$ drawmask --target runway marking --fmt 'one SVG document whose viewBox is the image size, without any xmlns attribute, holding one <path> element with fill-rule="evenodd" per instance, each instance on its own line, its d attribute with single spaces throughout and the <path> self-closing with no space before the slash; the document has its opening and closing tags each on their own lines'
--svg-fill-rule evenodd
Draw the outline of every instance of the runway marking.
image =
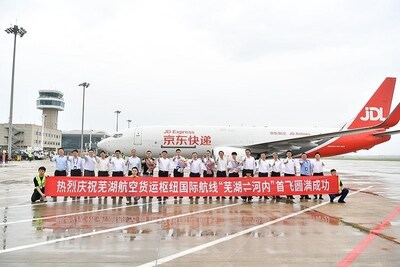
<svg viewBox="0 0 400 267">
<path fill-rule="evenodd" d="M 347 255 L 342 261 L 338 263 L 337 267 L 345 267 L 350 266 L 351 263 L 366 249 L 377 236 L 377 234 L 379 234 L 384 230 L 397 215 L 400 211 L 400 205 L 399 205 L 374 229 L 370 231 L 370 234 L 366 237 L 349 253 Z"/>
<path fill-rule="evenodd" d="M 67 237 L 46 241 L 16 247 L 3 250 L 0 250 L 0 254 L 2 254 L 26 249 L 45 245 L 57 243 L 70 240 L 102 234 L 116 231 L 138 226 L 155 223 L 161 222 L 165 220 L 179 218 L 191 215 L 199 214 L 207 212 L 235 206 L 243 204 L 239 202 L 239 203 L 232 204 L 198 211 L 187 213 L 171 216 L 149 221 L 138 223 L 123 226 L 102 230 L 97 231 L 83 234 Z"/>
<path fill-rule="evenodd" d="M 230 240 L 237 237 L 247 234 L 251 232 L 290 218 L 304 213 L 310 211 L 327 204 L 330 204 L 330 202 L 325 202 L 305 209 L 276 219 L 257 226 L 252 227 L 224 237 L 209 242 L 177 253 L 175 254 L 140 265 L 137 267 L 150 267 L 165 263 L 173 260 L 193 253 Z M 364 188 L 351 193 L 348 195 L 352 195 L 368 189 L 373 186 L 371 186 Z"/>
</svg>

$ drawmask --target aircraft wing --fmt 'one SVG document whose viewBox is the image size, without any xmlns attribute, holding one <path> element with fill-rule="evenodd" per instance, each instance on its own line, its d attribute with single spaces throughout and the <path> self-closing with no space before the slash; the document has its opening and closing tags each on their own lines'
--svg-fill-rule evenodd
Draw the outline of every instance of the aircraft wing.
<svg viewBox="0 0 400 267">
<path fill-rule="evenodd" d="M 377 133 L 372 134 L 375 136 L 384 136 L 398 134 L 400 133 L 400 130 L 397 130 L 393 131 L 389 131 Z"/>
<path fill-rule="evenodd" d="M 293 150 L 298 149 L 305 146 L 311 147 L 315 147 L 319 146 L 319 141 L 326 141 L 327 139 L 344 136 L 355 134 L 357 133 L 370 132 L 375 130 L 374 127 L 369 127 L 367 128 L 356 129 L 333 132 L 319 134 L 300 137 L 297 137 L 268 142 L 255 144 L 246 146 L 244 147 L 250 149 L 255 152 L 263 152 L 271 149 L 279 151 L 289 149 Z"/>
<path fill-rule="evenodd" d="M 290 149 L 298 149 L 305 146 L 312 147 L 316 147 L 320 145 L 322 141 L 326 141 L 331 138 L 346 136 L 361 133 L 368 132 L 372 132 L 381 129 L 379 130 L 387 129 L 394 126 L 399 122 L 400 118 L 400 102 L 396 107 L 383 122 L 375 126 L 368 127 L 355 129 L 346 130 L 342 130 L 334 132 L 324 133 L 313 135 L 298 137 L 291 138 L 269 142 L 254 144 L 246 146 L 244 147 L 255 151 L 253 152 L 264 152 L 273 149 L 279 151 Z M 390 132 L 379 132 L 373 135 L 378 136 L 400 133 L 399 131 L 394 131 Z"/>
</svg>

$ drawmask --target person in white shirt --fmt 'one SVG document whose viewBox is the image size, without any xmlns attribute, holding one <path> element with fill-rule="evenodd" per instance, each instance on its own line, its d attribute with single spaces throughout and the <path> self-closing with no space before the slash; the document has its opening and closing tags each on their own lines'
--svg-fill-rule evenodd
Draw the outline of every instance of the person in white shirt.
<svg viewBox="0 0 400 267">
<path fill-rule="evenodd" d="M 203 169 L 204 167 L 203 177 L 214 177 L 215 161 L 212 157 L 211 152 L 210 150 L 207 150 L 205 155 L 203 159 Z M 208 197 L 202 197 L 205 199 Z M 209 199 L 212 199 L 212 197 L 209 197 Z"/>
<path fill-rule="evenodd" d="M 249 178 L 250 177 L 254 177 L 254 175 L 256 168 L 256 161 L 254 157 L 252 156 L 251 155 L 251 151 L 250 149 L 246 149 L 245 152 L 245 156 L 242 162 L 243 168 L 242 172 L 242 176 L 243 178 L 245 177 Z M 252 202 L 252 196 L 247 196 L 249 197 L 245 197 L 245 201 L 247 199 L 248 202 Z"/>
<path fill-rule="evenodd" d="M 126 160 L 127 174 L 129 176 L 133 175 L 132 174 L 132 168 L 135 167 L 137 168 L 139 175 L 141 172 L 141 160 L 138 156 L 137 158 L 137 153 L 136 149 L 132 149 L 131 152 L 131 156 Z"/>
<path fill-rule="evenodd" d="M 225 156 L 223 151 L 219 151 L 218 154 L 218 156 L 216 160 L 217 171 L 216 176 L 219 177 L 227 177 L 227 168 L 228 162 Z M 219 196 L 215 198 L 218 200 L 221 198 Z M 225 199 L 227 197 L 222 197 L 222 199 Z"/>
<path fill-rule="evenodd" d="M 203 164 L 201 159 L 198 158 L 198 154 L 195 152 L 193 152 L 192 155 L 192 159 L 188 160 L 188 163 L 190 171 L 189 177 L 201 177 L 202 165 Z M 193 199 L 193 197 L 189 197 L 189 199 Z M 198 197 L 197 197 L 195 198 L 200 198 Z"/>
<path fill-rule="evenodd" d="M 258 177 L 268 177 L 269 175 L 269 163 L 266 158 L 266 153 L 261 153 L 260 155 L 260 159 L 258 161 Z"/>
<path fill-rule="evenodd" d="M 201 159 L 199 159 L 197 154 L 198 153 L 194 152 L 192 154 L 192 160 L 191 158 L 188 162 L 190 171 L 189 177 L 201 177 L 202 163 Z"/>
<path fill-rule="evenodd" d="M 112 170 L 112 177 L 123 177 L 124 175 L 125 162 L 121 157 L 121 152 L 120 150 L 116 150 L 114 153 L 114 157 L 110 158 L 110 163 Z M 122 201 L 122 197 L 119 197 L 119 201 Z M 115 197 L 111 197 L 114 199 L 115 199 Z"/>
<path fill-rule="evenodd" d="M 223 151 L 219 151 L 218 155 L 219 155 L 217 159 L 216 158 L 217 171 L 216 176 L 219 177 L 227 177 L 227 167 L 228 163 L 227 159 L 224 155 L 224 153 Z"/>
<path fill-rule="evenodd" d="M 70 171 L 70 175 L 73 177 L 81 177 L 83 173 L 83 160 L 78 155 L 78 150 L 74 150 L 72 151 L 73 155 L 72 157 L 68 157 L 68 162 Z M 64 202 L 66 199 L 66 197 L 64 197 Z M 72 197 L 72 199 L 75 199 L 75 197 Z M 80 199 L 80 197 L 76 197 L 79 199 Z M 86 196 L 85 198 L 87 198 Z"/>
<path fill-rule="evenodd" d="M 68 175 L 69 167 L 69 156 L 65 156 L 64 154 L 64 150 L 63 148 L 59 148 L 58 151 L 58 155 L 54 156 L 50 156 L 50 161 L 55 162 L 55 169 L 54 176 L 66 176 Z M 52 197 L 53 201 L 57 201 L 57 197 Z"/>
<path fill-rule="evenodd" d="M 227 170 L 228 168 L 228 176 L 231 177 L 240 177 L 239 172 L 241 169 L 242 165 L 240 161 L 238 160 L 237 159 L 237 152 L 232 152 L 231 154 L 231 158 L 228 163 Z M 229 199 L 232 199 L 232 197 L 229 197 Z M 235 199 L 238 199 L 238 197 L 235 197 Z"/>
<path fill-rule="evenodd" d="M 68 168 L 68 164 L 69 156 L 65 156 L 64 154 L 64 150 L 63 148 L 59 148 L 58 151 L 58 155 L 52 156 L 50 157 L 50 161 L 55 162 L 56 164 L 55 169 L 54 176 L 67 176 Z"/>
<path fill-rule="evenodd" d="M 173 173 L 174 177 L 183 177 L 184 175 L 184 170 L 187 165 L 186 163 L 186 159 L 182 156 L 181 155 L 181 151 L 178 147 L 178 149 L 176 149 L 176 155 L 172 158 L 173 166 L 174 164 L 174 169 Z"/>
<path fill-rule="evenodd" d="M 281 176 L 282 166 L 282 162 L 279 158 L 279 156 L 277 152 L 273 152 L 272 157 L 273 155 L 273 159 L 269 162 L 269 166 L 271 173 L 271 177 L 279 177 Z M 278 194 L 277 196 L 273 196 L 273 199 L 281 199 L 281 198 Z"/>
<path fill-rule="evenodd" d="M 227 170 L 228 168 L 228 176 L 231 177 L 239 177 L 239 171 L 240 171 L 242 167 L 242 163 L 238 160 L 237 159 L 237 152 L 232 152 L 231 155 L 231 159 L 228 163 Z"/>
<path fill-rule="evenodd" d="M 178 147 L 178 149 L 176 149 L 176 154 L 172 159 L 172 163 L 174 168 L 173 172 L 173 176 L 176 177 L 183 177 L 184 175 L 184 169 L 186 168 L 187 164 L 186 159 L 182 156 L 181 155 L 181 151 Z M 174 197 L 174 199 L 177 199 L 177 197 Z M 178 198 L 182 198 L 184 197 L 180 197 Z"/>
<path fill-rule="evenodd" d="M 292 157 L 292 152 L 291 150 L 287 150 L 286 154 L 286 158 L 283 162 L 283 168 L 284 176 L 288 177 L 289 176 L 295 176 L 296 172 L 296 165 L 295 161 Z M 287 198 L 290 199 L 294 199 L 293 195 L 287 195 Z"/>
<path fill-rule="evenodd" d="M 281 176 L 282 165 L 282 161 L 280 160 L 277 152 L 275 152 L 271 155 L 274 157 L 270 160 L 269 165 L 270 170 L 271 174 L 271 177 L 277 177 Z"/>
<path fill-rule="evenodd" d="M 101 151 L 100 154 L 100 158 L 98 162 L 98 176 L 101 177 L 108 177 L 109 175 L 109 170 L 110 168 L 109 163 L 109 159 L 106 158 L 106 155 L 104 151 Z"/>
<path fill-rule="evenodd" d="M 157 159 L 157 163 L 159 171 L 158 172 L 158 177 L 168 177 L 170 176 L 171 164 L 171 160 L 166 156 L 168 156 L 168 152 L 164 150 L 161 154 L 161 157 Z M 169 197 L 163 197 L 164 202 Z M 159 201 L 161 201 L 161 197 L 157 197 Z"/>
<path fill-rule="evenodd" d="M 112 170 L 112 176 L 115 177 L 123 177 L 124 175 L 124 171 L 125 163 L 123 159 L 121 157 L 121 152 L 120 150 L 116 150 L 114 154 L 114 157 L 110 158 L 110 163 Z"/>
<path fill-rule="evenodd" d="M 252 178 L 254 175 L 254 173 L 256 169 L 256 161 L 252 155 L 251 157 L 251 151 L 250 149 L 246 149 L 245 152 L 246 155 L 242 161 L 243 169 L 242 173 L 242 177 L 246 177 L 247 176 L 246 173 L 250 173 Z"/>
<path fill-rule="evenodd" d="M 159 171 L 158 172 L 158 176 L 161 177 L 168 177 L 170 176 L 171 164 L 172 166 L 171 161 L 167 156 L 168 156 L 168 152 L 164 150 L 161 154 L 161 157 L 157 159 L 157 163 Z"/>
<path fill-rule="evenodd" d="M 95 177 L 95 169 L 97 160 L 98 160 L 94 153 L 93 149 L 89 149 L 87 155 L 83 155 L 82 160 L 83 158 L 83 176 L 86 177 Z M 84 198 L 87 199 L 87 197 Z M 94 197 L 89 197 L 92 198 Z"/>
<path fill-rule="evenodd" d="M 68 159 L 70 166 L 70 172 L 71 176 L 82 176 L 83 170 L 83 160 L 79 157 L 78 156 L 78 150 L 73 150 L 72 153 L 73 153 L 73 157 L 68 157 Z"/>
<path fill-rule="evenodd" d="M 95 170 L 96 164 L 98 161 L 97 157 L 94 155 L 94 151 L 93 149 L 89 149 L 88 152 L 88 154 L 83 156 L 84 161 L 83 166 L 84 172 L 84 176 L 89 177 L 94 177 L 95 175 Z"/>
<path fill-rule="evenodd" d="M 325 165 L 323 161 L 322 162 L 320 154 L 321 153 L 317 152 L 315 154 L 315 160 L 312 164 L 313 176 L 323 176 L 323 168 Z M 320 194 L 319 197 L 320 200 L 323 200 L 322 194 Z M 318 197 L 317 195 L 314 195 L 314 198 L 315 200 L 319 198 Z"/>
<path fill-rule="evenodd" d="M 266 153 L 261 153 L 260 158 L 258 161 L 258 177 L 268 177 L 269 173 L 269 163 L 266 158 Z M 270 199 L 266 196 L 264 196 L 264 199 Z M 259 196 L 259 200 L 263 199 L 262 198 L 262 196 Z"/>
</svg>

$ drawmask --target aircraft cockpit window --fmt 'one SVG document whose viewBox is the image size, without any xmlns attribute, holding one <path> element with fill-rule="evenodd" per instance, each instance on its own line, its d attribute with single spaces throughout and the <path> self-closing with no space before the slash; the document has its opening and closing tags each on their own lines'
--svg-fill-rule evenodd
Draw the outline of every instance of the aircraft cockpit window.
<svg viewBox="0 0 400 267">
<path fill-rule="evenodd" d="M 119 138 L 123 136 L 123 134 L 121 133 L 117 133 L 113 135 L 113 138 Z"/>
</svg>

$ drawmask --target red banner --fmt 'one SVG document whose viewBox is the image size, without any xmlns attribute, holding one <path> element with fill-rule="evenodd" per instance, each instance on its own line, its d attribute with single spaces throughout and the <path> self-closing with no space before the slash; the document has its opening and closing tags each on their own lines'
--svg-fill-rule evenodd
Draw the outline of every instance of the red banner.
<svg viewBox="0 0 400 267">
<path fill-rule="evenodd" d="M 140 177 L 136 178 L 128 177 L 62 177 L 59 176 L 46 178 L 46 196 L 91 196 L 95 197 L 102 196 L 188 196 L 261 196 L 288 195 L 331 194 L 339 193 L 339 178 L 336 176 L 304 176 L 282 177 L 248 178 L 199 178 L 177 177 L 166 178 L 156 177 Z"/>
</svg>

